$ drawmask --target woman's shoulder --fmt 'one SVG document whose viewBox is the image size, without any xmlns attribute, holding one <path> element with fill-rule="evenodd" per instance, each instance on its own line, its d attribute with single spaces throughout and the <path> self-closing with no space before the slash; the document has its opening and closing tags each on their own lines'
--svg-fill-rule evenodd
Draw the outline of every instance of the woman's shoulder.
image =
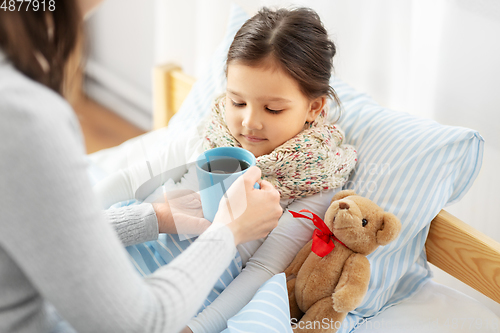
<svg viewBox="0 0 500 333">
<path fill-rule="evenodd" d="M 36 129 L 48 129 L 57 131 L 60 127 L 70 126 L 72 131 L 78 131 L 79 127 L 77 119 L 70 105 L 57 93 L 45 86 L 32 80 L 17 70 L 6 60 L 0 59 L 0 116 L 4 125 L 13 130 L 24 132 L 36 131 Z"/>
<path fill-rule="evenodd" d="M 23 148 L 30 151 L 35 147 L 46 147 L 56 145 L 84 151 L 84 142 L 79 123 L 70 105 L 58 94 L 47 87 L 32 80 L 17 70 L 7 61 L 0 61 L 0 142 L 2 142 L 3 150 L 16 151 L 21 155 Z"/>
</svg>

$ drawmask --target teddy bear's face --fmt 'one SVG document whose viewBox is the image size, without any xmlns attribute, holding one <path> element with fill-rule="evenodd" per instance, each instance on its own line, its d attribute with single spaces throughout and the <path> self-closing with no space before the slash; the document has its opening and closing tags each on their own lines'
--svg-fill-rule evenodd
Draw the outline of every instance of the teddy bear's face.
<svg viewBox="0 0 500 333">
<path fill-rule="evenodd" d="M 325 216 L 325 223 L 337 238 L 353 251 L 365 255 L 367 255 L 374 251 L 379 245 L 385 245 L 397 237 L 400 229 L 400 222 L 393 214 L 385 212 L 378 206 L 368 199 L 355 195 L 352 195 L 336 200 L 332 202 Z"/>
</svg>

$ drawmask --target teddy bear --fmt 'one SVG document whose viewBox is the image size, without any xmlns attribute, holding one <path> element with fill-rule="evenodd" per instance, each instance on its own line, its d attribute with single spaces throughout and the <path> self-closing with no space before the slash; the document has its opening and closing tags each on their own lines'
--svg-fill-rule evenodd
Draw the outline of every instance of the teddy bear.
<svg viewBox="0 0 500 333">
<path fill-rule="evenodd" d="M 294 332 L 336 332 L 348 313 L 360 305 L 367 291 L 370 277 L 370 264 L 366 256 L 382 245 L 386 245 L 397 238 L 401 228 L 400 220 L 393 213 L 386 212 L 370 200 L 360 196 L 349 189 L 337 193 L 332 199 L 330 206 L 325 215 L 324 222 L 316 215 L 308 211 L 291 212 L 294 217 L 309 218 L 319 228 L 314 231 L 313 238 L 299 252 L 286 270 L 287 283 L 292 327 Z M 313 214 L 312 218 L 299 212 L 307 212 Z"/>
</svg>

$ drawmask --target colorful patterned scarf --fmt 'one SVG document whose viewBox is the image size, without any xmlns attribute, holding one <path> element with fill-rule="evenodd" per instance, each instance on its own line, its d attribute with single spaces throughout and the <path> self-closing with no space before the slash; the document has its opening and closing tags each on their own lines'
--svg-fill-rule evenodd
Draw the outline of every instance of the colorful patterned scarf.
<svg viewBox="0 0 500 333">
<path fill-rule="evenodd" d="M 262 178 L 273 184 L 280 194 L 282 199 L 293 199 L 307 196 L 342 186 L 347 180 L 357 161 L 357 154 L 355 148 L 349 145 L 342 144 L 344 135 L 338 126 L 327 123 L 326 117 L 327 111 L 323 109 L 314 122 L 305 124 L 304 129 L 295 136 L 276 148 L 269 154 L 256 157 L 256 165 L 262 170 Z M 209 149 L 219 147 L 232 146 L 241 147 L 240 143 L 232 136 L 226 124 L 225 117 L 225 96 L 220 96 L 215 102 L 205 132 L 204 148 Z"/>
</svg>

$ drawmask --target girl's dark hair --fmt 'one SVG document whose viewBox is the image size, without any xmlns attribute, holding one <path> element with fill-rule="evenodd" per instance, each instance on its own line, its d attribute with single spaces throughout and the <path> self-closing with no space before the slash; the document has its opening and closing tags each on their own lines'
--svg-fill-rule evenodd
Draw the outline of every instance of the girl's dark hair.
<svg viewBox="0 0 500 333">
<path fill-rule="evenodd" d="M 65 96 L 69 87 L 69 80 L 74 78 L 78 67 L 74 58 L 82 40 L 82 18 L 77 0 L 65 0 L 63 1 L 56 1 L 55 6 L 42 8 L 40 3 L 37 11 L 31 2 L 22 2 L 20 9 L 17 1 L 14 10 L 0 10 L 0 47 L 6 54 L 17 69 L 32 79 L 52 89 L 63 96 Z M 70 65 L 75 72 L 68 72 Z"/>
<path fill-rule="evenodd" d="M 325 95 L 335 100 L 340 107 L 341 103 L 338 97 L 329 82 L 333 68 L 333 57 L 336 52 L 336 47 L 329 37 L 317 13 L 313 10 L 308 8 L 282 9 L 273 10 L 264 7 L 244 24 L 236 34 L 228 52 L 227 63 L 238 62 L 252 66 L 258 66 L 260 62 L 270 56 L 280 66 L 292 77 L 297 81 L 303 94 L 310 99 L 316 98 Z"/>
</svg>

